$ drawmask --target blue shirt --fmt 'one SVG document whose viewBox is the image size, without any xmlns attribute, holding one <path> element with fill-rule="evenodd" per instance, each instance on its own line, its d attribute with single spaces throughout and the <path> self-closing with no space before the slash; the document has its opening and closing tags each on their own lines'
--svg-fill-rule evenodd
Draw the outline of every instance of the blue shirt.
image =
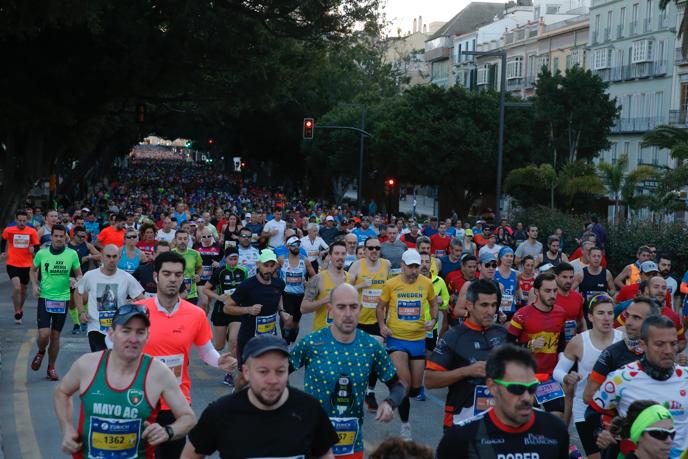
<svg viewBox="0 0 688 459">
<path fill-rule="evenodd" d="M 363 404 L 370 374 L 375 373 L 381 381 L 388 382 L 395 377 L 396 371 L 387 353 L 380 343 L 363 331 L 357 329 L 355 340 L 350 343 L 341 343 L 335 340 L 331 333 L 330 328 L 326 327 L 310 334 L 299 341 L 290 354 L 289 361 L 293 368 L 306 367 L 304 378 L 304 390 L 318 400 L 330 418 L 354 418 L 358 420 L 358 430 L 353 447 L 353 451 L 364 451 L 361 425 L 364 415 Z"/>
<path fill-rule="evenodd" d="M 358 245 L 363 243 L 369 238 L 373 238 L 377 237 L 377 235 L 373 229 L 369 227 L 366 231 L 361 228 L 355 228 L 352 232 L 357 238 Z"/>
</svg>

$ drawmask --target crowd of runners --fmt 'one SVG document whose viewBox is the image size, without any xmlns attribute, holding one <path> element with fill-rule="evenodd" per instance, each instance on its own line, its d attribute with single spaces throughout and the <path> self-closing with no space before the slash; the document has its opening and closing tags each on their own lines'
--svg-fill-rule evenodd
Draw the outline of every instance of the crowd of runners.
<svg viewBox="0 0 688 459">
<path fill-rule="evenodd" d="M 681 298 L 688 292 L 688 274 L 677 280 L 670 253 L 660 253 L 650 239 L 621 272 L 610 272 L 606 262 L 604 226 L 593 216 L 590 226 L 576 236 L 578 247 L 564 247 L 561 232 L 541 235 L 536 222 L 521 222 L 399 217 L 391 220 L 307 198 L 244 186 L 239 179 L 193 163 L 146 157 L 135 159 L 81 199 L 56 209 L 21 208 L 2 233 L 3 252 L 11 282 L 15 323 L 22 326 L 29 285 L 37 302 L 37 348 L 30 367 L 56 382 L 54 406 L 64 435 L 61 450 L 78 458 L 201 458 L 219 451 L 220 458 L 281 457 L 364 458 L 364 411 L 374 412 L 377 422 L 389 422 L 397 412 L 402 424 L 398 437 L 384 442 L 371 457 L 542 459 L 571 457 L 656 459 L 688 457 L 688 373 L 684 327 L 688 313 Z M 414 438 L 410 398 L 425 401 L 425 389 L 448 388 L 443 418 L 432 421 L 444 432 L 439 445 L 424 446 L 423 438 Z M 218 380 L 232 389 L 202 411 L 191 409 L 190 349 L 195 347 L 205 364 L 218 368 Z M 55 369 L 64 325 L 74 334 L 86 334 L 91 351 L 78 359 L 62 377 Z M 288 385 L 289 373 L 305 368 L 303 391 Z M 78 426 L 73 424 L 72 394 L 82 398 Z M 301 330 L 302 316 L 312 314 L 312 330 Z"/>
</svg>

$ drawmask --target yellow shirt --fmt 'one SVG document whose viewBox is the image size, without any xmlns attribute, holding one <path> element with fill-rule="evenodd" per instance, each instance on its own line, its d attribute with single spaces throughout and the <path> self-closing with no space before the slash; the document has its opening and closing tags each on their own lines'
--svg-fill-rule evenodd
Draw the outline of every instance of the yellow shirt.
<svg viewBox="0 0 688 459">
<path fill-rule="evenodd" d="M 324 304 L 315 311 L 313 323 L 313 331 L 319 330 L 329 325 L 332 321 L 328 313 L 328 304 Z M 318 301 L 323 299 L 329 296 L 332 289 L 336 286 L 330 276 L 329 271 L 324 270 L 319 273 L 323 281 L 323 286 L 315 300 Z M 349 284 L 349 279 L 348 272 L 344 272 L 345 278 L 345 282 Z"/>
<path fill-rule="evenodd" d="M 368 269 L 367 260 L 361 260 L 359 274 L 356 280 L 356 286 L 364 284 L 367 278 L 373 282 L 371 286 L 362 288 L 359 292 L 359 301 L 362 307 L 359 319 L 359 324 L 377 324 L 376 310 L 379 298 L 382 292 L 382 289 L 388 277 L 388 270 L 386 265 L 383 261 L 379 261 L 380 265 L 380 269 L 376 272 L 371 274 Z"/>
<path fill-rule="evenodd" d="M 419 274 L 416 281 L 411 285 L 402 281 L 403 275 L 387 280 L 382 290 L 381 299 L 388 304 L 388 318 L 386 324 L 391 331 L 394 338 L 412 341 L 424 340 L 426 335 L 425 326 L 425 319 L 422 309 L 424 300 L 429 301 L 433 300 L 436 296 L 431 280 Z"/>
</svg>

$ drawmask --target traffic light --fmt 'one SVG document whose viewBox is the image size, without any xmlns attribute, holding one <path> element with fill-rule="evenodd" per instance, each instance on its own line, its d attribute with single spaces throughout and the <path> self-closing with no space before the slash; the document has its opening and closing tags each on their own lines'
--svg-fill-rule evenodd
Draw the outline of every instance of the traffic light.
<svg viewBox="0 0 688 459">
<path fill-rule="evenodd" d="M 391 178 L 389 178 L 385 180 L 385 187 L 384 191 L 386 195 L 390 195 L 394 189 L 396 183 L 395 179 Z"/>
<path fill-rule="evenodd" d="M 389 187 L 393 187 L 395 184 L 395 180 L 391 178 L 389 179 L 387 179 L 386 183 Z"/>
<path fill-rule="evenodd" d="M 314 119 L 312 118 L 304 118 L 303 125 L 303 138 L 306 139 L 312 140 L 314 135 Z"/>
<path fill-rule="evenodd" d="M 215 141 L 214 140 L 213 138 L 209 138 L 208 140 L 208 144 L 211 145 L 213 145 Z"/>
</svg>

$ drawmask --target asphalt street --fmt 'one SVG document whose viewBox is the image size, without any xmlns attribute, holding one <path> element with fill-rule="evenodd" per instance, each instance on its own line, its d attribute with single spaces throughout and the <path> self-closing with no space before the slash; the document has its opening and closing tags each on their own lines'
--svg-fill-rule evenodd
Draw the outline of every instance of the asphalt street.
<svg viewBox="0 0 688 459">
<path fill-rule="evenodd" d="M 36 301 L 30 293 L 25 308 L 25 317 L 22 325 L 14 325 L 9 281 L 7 277 L 4 262 L 0 266 L 0 348 L 2 352 L 2 368 L 0 372 L 0 428 L 2 432 L 2 448 L 7 459 L 48 459 L 65 457 L 60 448 L 62 437 L 52 404 L 52 394 L 57 383 L 47 380 L 45 375 L 46 361 L 38 372 L 30 370 L 30 362 L 36 351 Z M 433 390 L 428 392 L 427 401 L 421 402 L 412 399 L 411 420 L 414 439 L 434 448 L 440 440 L 442 431 L 443 401 L 447 390 Z M 223 372 L 203 364 L 196 352 L 192 352 L 190 368 L 193 385 L 191 393 L 195 412 L 199 415 L 208 403 L 228 393 L 229 389 L 222 382 Z M 71 335 L 72 324 L 68 317 L 63 334 L 57 366 L 58 374 L 64 375 L 72 363 L 82 354 L 90 351 L 85 334 Z M 385 424 L 375 422 L 372 414 L 366 414 L 364 425 L 364 437 L 367 454 L 372 452 L 378 444 L 387 438 L 399 435 L 400 425 L 398 414 L 392 422 Z M 290 382 L 294 387 L 303 388 L 303 369 L 291 375 Z M 312 313 L 302 319 L 301 337 L 311 330 Z M 377 391 L 379 401 L 387 394 L 386 386 L 378 384 Z M 75 425 L 78 412 L 78 398 L 74 397 Z"/>
</svg>

